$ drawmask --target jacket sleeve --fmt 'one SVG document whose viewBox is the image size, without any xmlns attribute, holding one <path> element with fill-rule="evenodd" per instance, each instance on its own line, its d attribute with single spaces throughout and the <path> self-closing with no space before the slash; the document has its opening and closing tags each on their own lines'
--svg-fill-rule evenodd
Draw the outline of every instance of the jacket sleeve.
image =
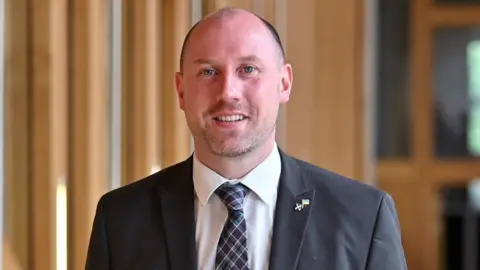
<svg viewBox="0 0 480 270">
<path fill-rule="evenodd" d="M 106 228 L 104 212 L 103 207 L 103 201 L 104 200 L 100 199 L 97 205 L 96 212 L 93 223 L 87 254 L 85 270 L 110 270 L 110 262 Z"/>
<path fill-rule="evenodd" d="M 383 270 L 387 269 L 392 270 L 404 270 L 408 269 L 402 243 L 400 227 L 397 212 L 392 198 L 389 194 L 385 194 L 381 201 L 376 220 L 368 257 L 366 268 L 368 270 Z"/>
</svg>

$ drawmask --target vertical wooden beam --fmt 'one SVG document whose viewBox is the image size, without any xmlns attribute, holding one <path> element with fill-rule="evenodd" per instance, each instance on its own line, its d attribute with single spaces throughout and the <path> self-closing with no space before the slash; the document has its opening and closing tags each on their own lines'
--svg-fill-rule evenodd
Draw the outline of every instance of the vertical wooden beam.
<svg viewBox="0 0 480 270">
<path fill-rule="evenodd" d="M 3 269 L 14 270 L 18 270 L 27 269 L 29 268 L 24 267 L 19 260 L 17 256 L 17 254 L 12 248 L 11 244 L 8 240 L 8 239 L 3 238 L 2 253 L 2 261 Z"/>
<path fill-rule="evenodd" d="M 373 135 L 373 133 L 367 131 L 373 130 L 374 126 L 369 124 L 369 120 L 373 121 L 373 114 L 369 114 L 370 110 L 366 110 L 366 105 L 375 103 L 367 103 L 366 98 L 368 91 L 367 87 L 372 85 L 366 85 L 366 63 L 370 60 L 372 56 L 365 53 L 367 46 L 372 46 L 374 40 L 370 43 L 366 43 L 368 31 L 367 16 L 373 16 L 367 13 L 367 2 L 371 0 L 352 1 L 354 10 L 351 14 L 353 17 L 352 21 L 353 25 L 350 33 L 353 45 L 353 51 L 351 60 L 353 63 L 353 74 L 351 75 L 354 82 L 350 89 L 350 93 L 352 96 L 353 108 L 351 117 L 352 119 L 351 127 L 354 133 L 351 135 L 353 160 L 352 170 L 347 176 L 354 178 L 367 184 L 374 184 L 373 179 L 366 176 L 373 176 L 369 175 L 367 169 L 372 167 L 368 165 L 374 165 L 374 161 L 373 156 L 369 154 L 374 145 L 370 143 L 370 140 L 366 140 L 367 135 Z"/>
<path fill-rule="evenodd" d="M 203 0 L 203 15 L 205 16 L 213 12 L 222 7 L 226 6 L 228 0 Z"/>
<path fill-rule="evenodd" d="M 254 4 L 256 1 L 263 3 L 263 14 L 258 14 L 263 16 L 269 22 L 274 25 L 279 35 L 286 54 L 286 61 L 289 62 L 288 46 L 288 32 L 287 32 L 289 20 L 287 6 L 288 8 L 287 0 L 254 0 Z M 287 142 L 287 105 L 281 105 L 279 110 L 276 129 L 276 139 L 277 143 L 284 151 L 288 151 Z"/>
<path fill-rule="evenodd" d="M 413 143 L 412 148 L 413 157 L 420 170 L 430 163 L 434 155 L 434 143 L 435 141 L 433 127 L 434 112 L 432 103 L 433 99 L 432 92 L 433 92 L 431 80 L 432 73 L 432 42 L 433 38 L 431 29 L 428 23 L 428 12 L 429 2 L 427 0 L 411 1 L 412 9 L 411 37 L 412 39 L 412 56 L 413 62 L 411 71 L 412 83 L 412 115 L 416 116 L 411 118 L 413 127 L 412 132 Z"/>
<path fill-rule="evenodd" d="M 179 108 L 178 98 L 176 94 L 174 77 L 175 72 L 179 70 L 179 63 L 180 53 L 184 37 L 191 27 L 190 0 L 166 0 L 162 8 L 162 39 L 163 43 L 162 52 L 163 57 L 162 68 L 162 98 L 161 96 L 162 104 L 162 146 L 163 144 L 162 159 L 163 167 L 169 166 L 181 161 L 186 158 L 191 154 L 191 138 L 184 114 Z"/>
<path fill-rule="evenodd" d="M 412 137 L 412 156 L 415 169 L 415 179 L 418 183 L 416 188 L 422 190 L 421 196 L 411 197 L 416 202 L 423 207 L 418 208 L 418 222 L 424 225 L 416 227 L 416 231 L 412 232 L 417 236 L 414 240 L 419 252 L 414 252 L 420 269 L 439 269 L 441 253 L 438 232 L 441 225 L 439 221 L 440 213 L 440 203 L 438 196 L 440 186 L 434 186 L 426 183 L 434 183 L 435 180 L 427 168 L 434 162 L 434 146 L 435 139 L 434 132 L 433 87 L 431 82 L 432 70 L 433 32 L 429 24 L 429 9 L 431 8 L 429 0 L 411 1 L 411 8 L 412 12 L 411 27 L 412 64 L 411 68 L 412 88 L 412 113 Z M 416 255 L 424 252 L 430 249 L 429 256 Z"/>
<path fill-rule="evenodd" d="M 280 36 L 285 52 L 287 51 L 286 43 L 287 31 L 287 4 L 286 0 L 251 0 L 251 11 L 269 22 L 275 27 Z M 276 139 L 277 143 L 284 151 L 288 151 L 287 147 L 286 138 L 287 133 L 286 112 L 286 106 L 281 104 L 279 111 L 277 119 L 276 130 Z M 288 62 L 288 56 L 287 59 Z"/>
<path fill-rule="evenodd" d="M 132 65 L 132 43 L 130 40 L 133 30 L 132 22 L 133 18 L 132 4 L 132 0 L 122 0 L 122 27 L 121 25 L 122 32 L 121 36 L 122 44 L 121 48 L 122 52 L 121 66 L 122 82 L 122 87 L 121 91 L 122 95 L 121 103 L 121 128 L 122 132 L 121 143 L 121 185 L 126 184 L 134 180 L 132 175 L 130 151 L 131 152 L 131 125 L 130 123 L 133 121 L 132 113 L 130 92 L 132 87 L 132 81 L 129 66 Z"/>
<path fill-rule="evenodd" d="M 227 0 L 226 3 L 226 5 L 220 7 L 231 7 L 240 8 L 248 10 L 252 10 L 253 6 L 253 1 L 255 0 Z"/>
<path fill-rule="evenodd" d="M 226 7 L 231 7 L 240 8 L 248 10 L 252 10 L 253 8 L 253 1 L 256 1 L 254 0 L 204 0 L 204 15 L 214 12 L 219 9 Z"/>
<path fill-rule="evenodd" d="M 134 1 L 125 1 L 126 16 L 124 20 L 128 25 L 124 37 L 127 57 L 124 67 L 127 82 L 124 88 L 126 107 L 125 116 L 127 120 L 125 128 L 127 149 L 125 153 L 124 165 L 126 169 L 125 182 L 135 181 L 150 174 L 152 169 L 160 167 L 160 144 L 161 138 L 158 127 L 161 123 L 160 116 L 159 91 L 161 91 L 159 76 L 159 38 L 160 34 L 159 23 L 159 1 L 138 0 Z"/>
<path fill-rule="evenodd" d="M 338 10 L 338 1 L 333 0 L 315 1 L 315 45 L 315 69 L 316 77 L 314 98 L 315 104 L 314 114 L 315 118 L 314 126 L 316 151 L 313 157 L 313 161 L 341 174 L 358 179 L 363 177 L 361 170 L 363 166 L 363 152 L 360 147 L 363 136 L 363 109 L 362 105 L 363 96 L 362 71 L 363 37 L 357 33 L 363 33 L 363 15 L 358 11 L 363 11 L 363 1 L 343 1 L 342 8 Z M 337 25 L 333 29 L 331 25 Z"/>
<path fill-rule="evenodd" d="M 318 150 L 315 147 L 314 126 L 318 125 L 317 120 L 317 116 L 314 111 L 315 103 L 315 92 L 319 90 L 315 83 L 315 79 L 318 75 L 315 64 L 314 56 L 317 48 L 315 37 L 316 32 L 315 17 L 315 0 L 305 0 L 300 3 L 287 0 L 288 20 L 286 41 L 288 45 L 286 53 L 293 68 L 294 79 L 290 101 L 286 106 L 287 110 L 285 119 L 288 126 L 286 130 L 286 147 L 290 154 L 308 161 L 314 161 L 314 152 Z M 297 30 L 302 28 L 302 32 Z"/>
<path fill-rule="evenodd" d="M 274 17 L 273 23 L 277 30 L 283 45 L 286 56 L 286 61 L 289 62 L 288 47 L 288 31 L 287 33 L 288 25 L 288 21 L 287 0 L 265 0 L 266 4 L 266 15 L 267 21 L 270 15 Z M 279 111 L 276 130 L 276 139 L 279 146 L 283 148 L 284 151 L 288 151 L 287 142 L 287 105 L 281 105 Z M 272 12 L 272 7 L 273 9 L 273 15 Z"/>
<path fill-rule="evenodd" d="M 254 0 L 253 4 L 255 8 L 255 2 L 262 2 L 263 6 L 263 14 L 261 14 L 264 18 L 275 26 L 281 37 L 284 43 L 286 36 L 284 35 L 286 32 L 286 26 L 281 23 L 287 20 L 287 13 L 283 13 L 284 10 L 283 7 L 286 7 L 286 0 Z M 255 13 L 259 11 L 253 10 Z"/>
<path fill-rule="evenodd" d="M 5 54 L 6 58 L 5 69 L 5 191 L 5 234 L 4 239 L 7 243 L 10 257 L 15 259 L 20 267 L 24 269 L 30 269 L 29 262 L 29 193 L 29 110 L 29 64 L 28 53 L 29 46 L 28 27 L 29 13 L 27 7 L 27 0 L 7 0 L 6 5 Z M 10 269 L 5 257 L 3 269 Z"/>
<path fill-rule="evenodd" d="M 84 269 L 87 249 L 92 224 L 98 199 L 108 190 L 107 156 L 108 110 L 107 55 L 106 6 L 103 1 L 91 0 L 73 0 L 71 11 L 71 47 L 72 64 L 71 82 L 72 89 L 70 99 L 71 110 L 69 142 L 72 147 L 68 190 L 69 214 L 69 269 L 76 270 Z"/>
<path fill-rule="evenodd" d="M 65 179 L 67 166 L 66 144 L 67 134 L 67 91 L 68 87 L 67 78 L 67 0 L 37 0 L 32 2 L 31 7 L 33 21 L 31 27 L 33 34 L 33 74 L 32 93 L 33 101 L 32 120 L 33 148 L 32 155 L 33 169 L 31 173 L 32 217 L 33 242 L 31 246 L 32 252 L 32 269 L 56 269 L 56 227 L 55 223 L 56 217 L 56 190 L 59 183 Z"/>
<path fill-rule="evenodd" d="M 286 147 L 289 153 L 318 165 L 349 177 L 360 179 L 363 175 L 363 149 L 361 145 L 363 133 L 363 93 L 362 80 L 363 70 L 362 66 L 363 32 L 363 1 L 343 1 L 342 8 L 338 10 L 338 1 L 328 0 L 324 1 L 303 1 L 302 5 L 292 2 L 287 3 L 287 12 L 288 25 L 286 30 L 287 56 L 293 66 L 294 80 L 291 100 L 286 107 Z M 338 25 L 334 28 L 329 26 Z"/>
</svg>

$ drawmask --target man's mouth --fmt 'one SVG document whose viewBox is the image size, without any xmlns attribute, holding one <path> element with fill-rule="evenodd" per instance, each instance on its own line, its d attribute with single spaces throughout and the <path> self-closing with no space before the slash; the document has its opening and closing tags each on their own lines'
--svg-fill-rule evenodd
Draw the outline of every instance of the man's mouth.
<svg viewBox="0 0 480 270">
<path fill-rule="evenodd" d="M 241 121 L 245 119 L 245 116 L 241 115 L 227 115 L 223 116 L 219 116 L 214 118 L 216 120 L 222 122 L 236 122 Z"/>
</svg>

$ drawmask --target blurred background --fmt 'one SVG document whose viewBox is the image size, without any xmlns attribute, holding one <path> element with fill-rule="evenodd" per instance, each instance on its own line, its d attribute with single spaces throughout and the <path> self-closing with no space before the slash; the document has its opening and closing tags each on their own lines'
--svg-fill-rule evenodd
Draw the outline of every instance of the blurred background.
<svg viewBox="0 0 480 270">
<path fill-rule="evenodd" d="M 480 270 L 480 0 L 122 0 L 0 0 L 0 183 L 1 265 L 3 269 L 62 270 L 83 270 L 90 231 L 97 201 L 106 192 L 137 180 L 188 157 L 192 152 L 192 142 L 182 113 L 178 108 L 173 81 L 184 35 L 202 16 L 225 6 L 241 7 L 254 11 L 276 26 L 282 38 L 295 75 L 291 101 L 281 111 L 278 121 L 278 143 L 286 152 L 320 166 L 381 188 L 391 193 L 398 209 L 409 270 Z"/>
</svg>

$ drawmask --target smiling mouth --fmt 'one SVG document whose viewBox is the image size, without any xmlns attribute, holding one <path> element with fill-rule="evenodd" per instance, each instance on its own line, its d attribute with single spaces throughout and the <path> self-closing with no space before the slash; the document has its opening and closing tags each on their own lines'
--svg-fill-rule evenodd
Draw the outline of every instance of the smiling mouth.
<svg viewBox="0 0 480 270">
<path fill-rule="evenodd" d="M 247 118 L 246 117 L 242 115 L 230 115 L 226 116 L 220 116 L 213 118 L 217 121 L 224 122 L 238 122 L 243 120 Z"/>
</svg>

